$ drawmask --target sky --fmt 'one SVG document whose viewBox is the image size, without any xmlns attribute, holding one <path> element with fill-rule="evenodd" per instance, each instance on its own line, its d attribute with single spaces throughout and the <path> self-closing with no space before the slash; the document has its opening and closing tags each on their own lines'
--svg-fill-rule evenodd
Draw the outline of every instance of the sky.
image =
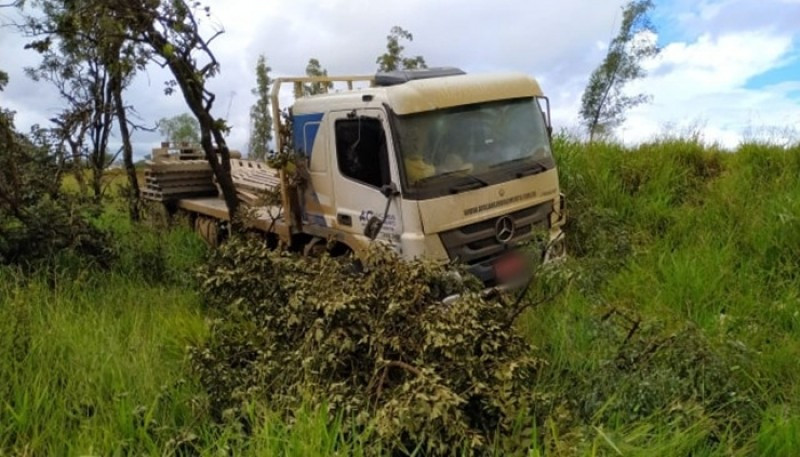
<svg viewBox="0 0 800 457">
<path fill-rule="evenodd" d="M 578 113 L 581 95 L 590 75 L 604 57 L 609 42 L 618 29 L 624 1 L 612 0 L 482 0 L 314 0 L 209 0 L 214 24 L 226 30 L 212 45 L 223 70 L 209 85 L 217 96 L 215 115 L 227 119 L 232 128 L 227 142 L 234 149 L 247 151 L 250 106 L 254 103 L 255 67 L 259 54 L 265 54 L 274 76 L 302 75 L 309 58 L 318 58 L 330 74 L 373 74 L 376 70 L 376 57 L 385 51 L 386 36 L 393 25 L 412 31 L 414 42 L 405 43 L 407 55 L 423 55 L 430 66 L 457 66 L 470 73 L 521 72 L 536 77 L 552 102 L 554 129 L 579 132 Z M 792 142 L 800 139 L 800 0 L 656 0 L 651 14 L 661 52 L 657 57 L 644 63 L 648 76 L 627 86 L 627 92 L 649 94 L 651 102 L 630 110 L 615 135 L 630 144 L 669 135 L 697 135 L 706 142 L 732 148 L 744 140 Z M 26 40 L 11 27 L 0 27 L 0 68 L 9 73 L 11 81 L 0 97 L 0 106 L 16 111 L 16 125 L 24 131 L 34 124 L 45 125 L 65 105 L 51 86 L 25 77 L 24 68 L 36 65 L 40 56 L 24 47 Z M 168 75 L 162 68 L 153 67 L 138 75 L 125 96 L 137 111 L 140 124 L 152 125 L 159 119 L 188 112 L 180 95 L 165 96 L 163 88 Z M 136 153 L 140 158 L 161 141 L 158 133 L 137 132 L 134 138 Z M 14 21 L 12 9 L 0 8 L 0 24 Z"/>
</svg>

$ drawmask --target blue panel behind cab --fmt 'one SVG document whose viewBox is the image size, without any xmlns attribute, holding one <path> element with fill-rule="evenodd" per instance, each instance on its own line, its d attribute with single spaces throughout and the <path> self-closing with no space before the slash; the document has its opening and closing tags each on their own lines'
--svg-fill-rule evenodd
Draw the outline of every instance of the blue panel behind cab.
<svg viewBox="0 0 800 457">
<path fill-rule="evenodd" d="M 321 120 L 322 120 L 324 113 L 307 114 L 295 115 L 293 119 L 293 140 L 296 153 L 302 154 L 310 158 L 313 150 L 314 142 L 318 132 Z"/>
</svg>

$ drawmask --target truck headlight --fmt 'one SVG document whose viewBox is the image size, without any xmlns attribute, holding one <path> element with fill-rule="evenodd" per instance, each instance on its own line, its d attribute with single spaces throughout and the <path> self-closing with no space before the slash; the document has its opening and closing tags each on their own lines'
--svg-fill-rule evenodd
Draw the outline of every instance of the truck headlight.
<svg viewBox="0 0 800 457">
<path fill-rule="evenodd" d="M 565 237 L 562 231 L 554 240 L 549 243 L 546 254 L 545 258 L 545 262 L 556 260 L 565 257 L 566 253 L 566 246 Z"/>
</svg>

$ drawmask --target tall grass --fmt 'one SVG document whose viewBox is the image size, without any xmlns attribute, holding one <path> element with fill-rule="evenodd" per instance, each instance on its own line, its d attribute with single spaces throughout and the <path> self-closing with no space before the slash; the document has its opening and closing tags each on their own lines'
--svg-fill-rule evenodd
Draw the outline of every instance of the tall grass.
<svg viewBox="0 0 800 457">
<path fill-rule="evenodd" d="M 120 206 L 112 203 L 97 224 L 113 232 L 117 242 L 116 257 L 108 271 L 65 255 L 33 275 L 6 266 L 0 268 L 0 455 L 229 455 L 302 455 L 359 454 L 359 438 L 347 438 L 337 421 L 331 421 L 320 405 L 299 411 L 291 428 L 264 405 L 256 405 L 247 413 L 251 428 L 245 431 L 240 423 L 217 424 L 210 413 L 205 393 L 186 365 L 186 346 L 201 343 L 208 335 L 207 315 L 195 290 L 194 271 L 205 255 L 205 246 L 189 229 L 152 221 L 145 225 L 131 225 Z"/>
<path fill-rule="evenodd" d="M 519 326 L 547 361 L 536 386 L 542 399 L 528 419 L 534 431 L 522 431 L 531 444 L 530 455 L 751 455 L 800 456 L 800 149 L 751 144 L 729 154 L 690 140 L 662 140 L 631 149 L 613 144 L 586 145 L 561 136 L 555 142 L 562 186 L 568 197 L 567 237 L 573 283 L 558 299 L 527 312 Z M 119 244 L 113 266 L 105 270 L 66 257 L 32 276 L 5 266 L 0 274 L 0 455 L 361 455 L 370 432 L 350 433 L 319 404 L 295 412 L 289 425 L 266 405 L 252 405 L 245 422 L 217 424 L 208 412 L 205 394 L 185 365 L 185 347 L 208 338 L 208 316 L 194 288 L 193 269 L 202 261 L 205 248 L 186 228 L 129 224 L 120 206 L 107 211 L 97 223 L 114 232 Z"/>
<path fill-rule="evenodd" d="M 628 149 L 612 144 L 585 145 L 562 137 L 556 142 L 562 182 L 570 206 L 567 236 L 577 277 L 566 296 L 526 316 L 524 327 L 551 363 L 541 377 L 549 390 L 567 400 L 549 416 L 564 428 L 546 449 L 554 452 L 567 442 L 577 454 L 606 453 L 628 455 L 799 455 L 800 411 L 800 292 L 800 146 L 789 149 L 759 145 L 744 145 L 733 153 L 724 153 L 691 141 L 669 140 Z"/>
<path fill-rule="evenodd" d="M 9 268 L 0 271 L 0 305 L 4 318 L 0 321 L 0 447 L 14 454 L 45 455 L 111 454 L 112 450 L 122 453 L 157 453 L 165 445 L 164 434 L 192 427 L 201 415 L 194 405 L 199 389 L 186 379 L 182 364 L 185 344 L 204 338 L 206 331 L 202 311 L 189 287 L 142 281 L 149 276 L 145 265 L 129 265 L 131 258 L 155 251 L 147 246 L 148 236 L 141 234 L 136 242 L 121 245 L 121 260 L 110 272 L 62 259 L 54 262 L 54 267 L 29 277 Z M 193 251 L 197 258 L 203 248 L 184 233 L 175 232 L 165 241 Z M 180 255 L 173 258 L 165 254 L 166 270 L 180 267 Z"/>
</svg>

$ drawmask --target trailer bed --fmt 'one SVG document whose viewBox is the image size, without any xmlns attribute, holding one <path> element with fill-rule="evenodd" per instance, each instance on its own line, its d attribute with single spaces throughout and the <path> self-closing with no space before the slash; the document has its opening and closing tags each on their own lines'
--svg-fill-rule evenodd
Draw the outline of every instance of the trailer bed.
<svg viewBox="0 0 800 457">
<path fill-rule="evenodd" d="M 265 232 L 273 232 L 280 236 L 288 236 L 289 231 L 284 219 L 282 211 L 279 206 L 269 206 L 252 208 L 243 207 L 244 215 L 244 219 L 247 226 Z M 228 210 L 224 200 L 219 197 L 206 197 L 202 198 L 188 198 L 177 200 L 177 207 L 194 214 L 206 216 L 223 221 L 227 221 L 230 219 Z"/>
</svg>

